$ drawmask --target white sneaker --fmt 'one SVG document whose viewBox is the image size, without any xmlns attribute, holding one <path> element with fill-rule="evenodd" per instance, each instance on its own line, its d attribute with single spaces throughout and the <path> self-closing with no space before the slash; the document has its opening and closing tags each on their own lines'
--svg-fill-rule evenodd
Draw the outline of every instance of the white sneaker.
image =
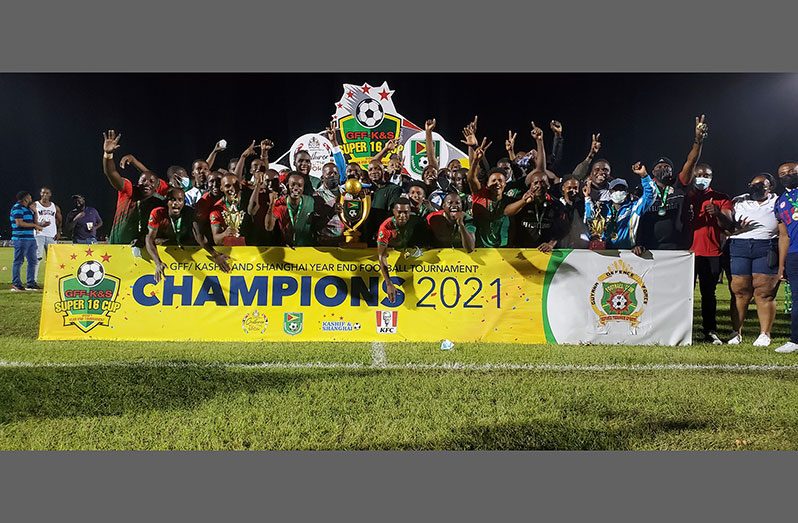
<svg viewBox="0 0 798 523">
<path fill-rule="evenodd" d="M 704 340 L 705 342 L 710 343 L 714 345 L 721 345 L 724 343 L 720 339 L 715 332 L 710 332 L 705 335 Z"/>
<path fill-rule="evenodd" d="M 774 352 L 781 353 L 791 353 L 797 351 L 798 351 L 798 344 L 792 342 L 788 342 L 774 350 L 776 351 Z"/>
<path fill-rule="evenodd" d="M 761 333 L 757 339 L 753 342 L 753 346 L 761 347 L 765 347 L 769 346 L 771 342 L 771 338 L 765 333 Z"/>
<path fill-rule="evenodd" d="M 727 344 L 732 345 L 738 345 L 742 343 L 742 336 L 738 333 L 728 341 Z"/>
</svg>

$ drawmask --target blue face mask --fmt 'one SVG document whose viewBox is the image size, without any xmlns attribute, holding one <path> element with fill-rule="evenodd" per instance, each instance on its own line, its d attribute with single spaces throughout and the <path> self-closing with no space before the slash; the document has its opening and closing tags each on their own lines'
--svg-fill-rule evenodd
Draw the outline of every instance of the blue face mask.
<svg viewBox="0 0 798 523">
<path fill-rule="evenodd" d="M 185 190 L 189 189 L 191 186 L 191 182 L 190 178 L 186 177 L 180 177 L 180 184 L 182 189 Z"/>
<path fill-rule="evenodd" d="M 710 186 L 712 178 L 704 177 L 696 177 L 694 183 L 696 188 L 700 190 L 705 190 Z"/>
</svg>

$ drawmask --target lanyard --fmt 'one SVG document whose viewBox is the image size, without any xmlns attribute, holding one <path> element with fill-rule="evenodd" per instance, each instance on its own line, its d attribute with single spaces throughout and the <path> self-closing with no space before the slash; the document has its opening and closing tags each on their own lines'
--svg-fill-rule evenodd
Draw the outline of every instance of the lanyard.
<svg viewBox="0 0 798 523">
<path fill-rule="evenodd" d="M 177 218 L 176 221 L 170 217 L 170 220 L 172 227 L 174 233 L 179 247 L 181 246 L 182 215 Z"/>
<path fill-rule="evenodd" d="M 295 227 L 296 221 L 301 215 L 304 200 L 301 196 L 297 209 L 296 214 L 294 214 L 290 200 L 287 204 L 288 212 L 292 227 Z"/>
</svg>

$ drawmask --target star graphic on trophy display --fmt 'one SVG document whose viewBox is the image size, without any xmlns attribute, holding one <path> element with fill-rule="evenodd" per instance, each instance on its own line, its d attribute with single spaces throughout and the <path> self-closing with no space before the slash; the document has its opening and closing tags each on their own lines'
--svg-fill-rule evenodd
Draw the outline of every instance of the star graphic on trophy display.
<svg viewBox="0 0 798 523">
<path fill-rule="evenodd" d="M 111 257 L 112 256 L 107 253 L 105 253 L 105 254 L 101 256 L 103 261 L 105 262 L 109 262 Z"/>
<path fill-rule="evenodd" d="M 88 257 L 93 255 L 93 250 L 90 248 L 88 248 L 85 252 L 86 256 Z"/>
</svg>

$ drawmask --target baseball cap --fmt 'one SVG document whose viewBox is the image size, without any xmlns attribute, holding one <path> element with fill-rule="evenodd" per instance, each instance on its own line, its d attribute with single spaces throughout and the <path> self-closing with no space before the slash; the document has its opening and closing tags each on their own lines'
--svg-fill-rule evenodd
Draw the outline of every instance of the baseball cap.
<svg viewBox="0 0 798 523">
<path fill-rule="evenodd" d="M 614 178 L 609 184 L 609 190 L 612 191 L 616 189 L 617 188 L 622 187 L 628 189 L 628 184 L 625 179 L 619 178 Z"/>
<path fill-rule="evenodd" d="M 660 163 L 665 163 L 671 167 L 672 170 L 674 167 L 674 165 L 672 161 L 668 158 L 663 156 L 656 160 L 652 165 L 653 166 L 654 166 Z"/>
<path fill-rule="evenodd" d="M 73 199 L 82 198 L 85 200 L 85 196 L 81 194 L 74 194 L 70 197 Z"/>
</svg>

